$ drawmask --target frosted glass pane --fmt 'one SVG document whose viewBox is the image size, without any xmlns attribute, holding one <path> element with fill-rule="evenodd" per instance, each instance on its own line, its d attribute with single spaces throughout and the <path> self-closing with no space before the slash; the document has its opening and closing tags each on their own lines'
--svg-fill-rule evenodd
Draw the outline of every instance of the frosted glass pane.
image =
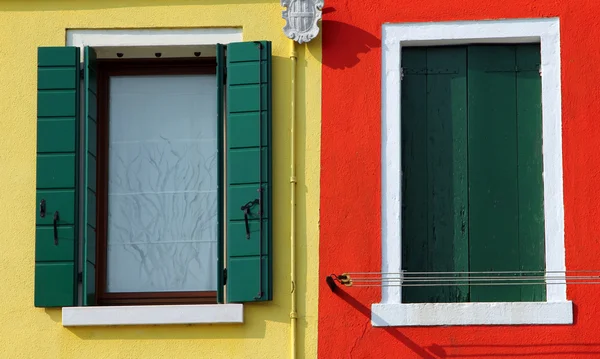
<svg viewBox="0 0 600 359">
<path fill-rule="evenodd" d="M 110 77 L 108 204 L 107 292 L 216 291 L 217 221 L 217 141 L 216 80 L 214 75 L 152 76 Z"/>
</svg>

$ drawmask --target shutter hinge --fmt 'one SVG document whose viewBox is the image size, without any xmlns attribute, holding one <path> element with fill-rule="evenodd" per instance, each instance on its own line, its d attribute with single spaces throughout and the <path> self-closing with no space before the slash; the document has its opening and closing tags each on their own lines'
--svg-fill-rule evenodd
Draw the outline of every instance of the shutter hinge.
<svg viewBox="0 0 600 359">
<path fill-rule="evenodd" d="M 77 275 L 77 281 L 80 283 L 82 283 L 83 275 L 82 277 L 82 272 L 79 272 Z"/>
<path fill-rule="evenodd" d="M 404 68 L 401 68 L 400 71 L 400 81 L 402 81 L 404 77 Z"/>
<path fill-rule="evenodd" d="M 224 268 L 223 273 L 223 285 L 226 285 L 227 283 L 227 268 Z"/>
</svg>

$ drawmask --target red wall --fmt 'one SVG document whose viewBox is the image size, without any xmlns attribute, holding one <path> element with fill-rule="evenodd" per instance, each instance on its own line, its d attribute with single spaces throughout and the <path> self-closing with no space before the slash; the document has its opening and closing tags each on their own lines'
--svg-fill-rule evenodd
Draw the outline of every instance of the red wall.
<svg viewBox="0 0 600 359">
<path fill-rule="evenodd" d="M 381 69 L 381 27 L 383 23 L 549 17 L 560 17 L 561 31 L 564 187 L 566 260 L 567 269 L 600 269 L 600 74 L 600 0 L 387 0 L 369 1 L 327 0 L 323 22 L 323 92 L 320 239 L 319 357 L 324 359 L 351 358 L 600 358 L 600 286 L 568 286 L 568 298 L 574 302 L 575 324 L 570 326 L 375 328 L 370 325 L 370 305 L 380 301 L 380 288 L 344 288 L 333 294 L 324 282 L 325 275 L 347 271 L 381 271 L 380 207 Z"/>
</svg>

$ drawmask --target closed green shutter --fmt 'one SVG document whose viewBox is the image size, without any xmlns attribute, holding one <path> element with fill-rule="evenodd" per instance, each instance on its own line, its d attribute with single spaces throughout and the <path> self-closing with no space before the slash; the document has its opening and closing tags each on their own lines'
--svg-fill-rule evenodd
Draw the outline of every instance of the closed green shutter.
<svg viewBox="0 0 600 359">
<path fill-rule="evenodd" d="M 79 87 L 79 49 L 75 47 L 45 47 L 38 50 L 37 137 L 36 208 L 35 288 L 34 303 L 36 307 L 51 307 L 72 306 L 76 304 L 77 282 L 77 228 L 76 224 L 77 210 L 78 149 Z"/>
<path fill-rule="evenodd" d="M 272 300 L 272 254 L 271 127 L 271 95 L 272 91 L 271 70 L 271 42 L 253 42 L 235 43 L 227 45 L 226 71 L 226 115 L 226 210 L 227 302 L 241 302 Z"/>
<path fill-rule="evenodd" d="M 466 47 L 434 47 L 430 48 L 408 48 L 403 50 L 402 61 L 404 76 L 402 83 L 402 155 L 403 175 L 402 262 L 406 270 L 413 272 L 464 272 L 469 270 L 468 240 L 467 155 L 467 61 Z M 468 300 L 468 286 L 424 287 L 403 288 L 403 302 L 411 303 L 426 302 L 463 302 Z"/>
<path fill-rule="evenodd" d="M 466 272 L 489 272 L 485 274 L 470 274 L 475 285 L 408 287 L 403 288 L 403 302 L 487 302 L 544 301 L 546 297 L 544 285 L 518 285 L 518 273 L 488 273 L 493 272 L 537 271 L 539 276 L 545 270 L 543 192 L 541 88 L 539 72 L 540 48 L 537 44 L 521 45 L 482 45 L 447 47 L 403 48 L 402 63 L 404 75 L 402 82 L 402 257 L 403 269 L 410 272 L 462 272 L 462 278 L 467 278 Z M 505 280 L 515 285 L 483 285 L 494 275 L 516 277 Z"/>
<path fill-rule="evenodd" d="M 540 54 L 540 45 L 522 45 L 506 46 L 483 45 L 468 47 L 469 122 L 468 127 L 468 145 L 470 228 L 469 250 L 471 271 L 541 271 L 545 270 L 544 251 L 544 234 L 542 144 L 541 83 L 539 74 Z M 472 286 L 470 292 L 471 301 L 483 302 L 502 301 L 545 301 L 545 286 L 538 285 L 510 286 Z"/>
<path fill-rule="evenodd" d="M 83 305 L 96 305 L 95 289 L 96 265 L 96 174 L 97 142 L 97 86 L 96 53 L 92 48 L 86 47 L 84 54 L 85 106 L 85 120 L 84 124 L 85 130 L 84 175 L 84 203 L 83 208 L 84 214 L 84 218 L 83 222 L 85 226 L 84 232 L 83 271 L 82 279 L 83 285 Z"/>
</svg>

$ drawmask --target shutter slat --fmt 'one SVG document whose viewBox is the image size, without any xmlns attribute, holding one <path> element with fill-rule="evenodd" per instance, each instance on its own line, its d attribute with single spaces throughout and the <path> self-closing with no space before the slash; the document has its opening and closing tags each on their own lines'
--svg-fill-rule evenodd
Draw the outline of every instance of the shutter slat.
<svg viewBox="0 0 600 359">
<path fill-rule="evenodd" d="M 78 133 L 77 125 L 79 102 L 79 49 L 75 47 L 62 47 L 48 48 L 38 48 L 38 127 L 36 183 L 36 242 L 35 285 L 34 303 L 36 307 L 51 307 L 72 306 L 76 304 L 77 246 L 76 233 L 78 154 L 77 156 Z M 54 212 L 59 214 L 57 224 L 57 240 L 54 235 Z M 43 218 L 40 213 L 40 205 L 43 199 L 47 212 Z"/>
<path fill-rule="evenodd" d="M 428 218 L 428 270 L 433 272 L 469 271 L 468 235 L 469 231 L 468 218 L 467 147 L 467 50 L 463 47 L 441 47 L 427 49 L 427 136 Z M 434 288 L 431 299 L 436 302 L 462 302 L 468 300 L 469 290 L 468 286 L 446 287 Z"/>
<path fill-rule="evenodd" d="M 539 73 L 541 58 L 539 44 L 520 45 L 516 47 L 517 75 L 517 118 L 518 154 L 519 212 L 519 249 L 520 270 L 527 271 L 545 271 L 545 240 L 543 198 L 544 185 L 543 187 L 542 118 L 541 79 Z M 539 285 L 523 285 L 521 289 L 521 301 L 546 301 L 546 287 Z"/>
<path fill-rule="evenodd" d="M 84 262 L 82 279 L 83 285 L 83 305 L 96 305 L 96 253 L 96 185 L 97 127 L 97 85 L 96 54 L 93 48 L 85 47 L 84 53 L 85 108 L 84 110 L 85 118 L 85 142 L 84 186 L 85 190 L 84 195 L 84 223 L 85 227 L 84 234 Z"/>
<path fill-rule="evenodd" d="M 224 100 L 224 86 L 226 65 L 225 58 L 225 46 L 217 43 L 216 52 L 217 70 L 216 74 L 217 88 L 217 122 L 218 128 L 217 132 L 218 144 L 218 174 L 217 178 L 218 188 L 218 218 L 217 267 L 217 303 L 225 303 L 225 295 L 224 291 L 225 281 L 224 234 L 223 222 L 224 216 L 224 180 L 223 175 L 224 163 L 224 119 L 225 115 Z"/>
<path fill-rule="evenodd" d="M 227 302 L 237 302 L 263 301 L 272 299 L 272 262 L 271 175 L 272 171 L 271 164 L 271 42 L 246 42 L 227 45 L 227 127 L 227 154 L 226 158 L 227 170 L 227 207 L 227 239 Z M 262 188 L 262 215 L 259 211 L 260 206 L 256 203 L 249 208 L 249 238 L 247 235 L 242 206 L 261 197 L 260 188 Z"/>
<path fill-rule="evenodd" d="M 38 153 L 72 153 L 75 151 L 76 143 L 76 123 L 73 118 L 57 119 L 46 119 L 40 118 L 38 121 L 38 132 L 45 135 L 38 137 L 37 149 Z M 57 142 L 56 140 L 59 136 L 62 140 Z"/>
<path fill-rule="evenodd" d="M 402 269 L 415 272 L 424 272 L 428 270 L 428 222 L 428 208 L 426 199 L 428 198 L 427 159 L 427 78 L 425 74 L 427 70 L 427 52 L 425 48 L 407 48 L 402 49 L 402 67 L 405 74 L 401 83 L 401 126 L 402 146 L 401 150 L 402 182 Z M 434 291 L 427 287 L 407 287 L 402 289 L 402 303 L 417 303 L 430 301 L 431 295 Z"/>
<path fill-rule="evenodd" d="M 469 247 L 471 271 L 519 271 L 518 207 L 519 203 L 518 186 L 517 140 L 515 50 L 514 46 L 479 45 L 468 47 L 468 138 L 469 212 L 470 236 Z M 471 286 L 470 293 L 472 302 L 508 302 L 520 300 L 520 288 L 516 286 Z"/>
</svg>

